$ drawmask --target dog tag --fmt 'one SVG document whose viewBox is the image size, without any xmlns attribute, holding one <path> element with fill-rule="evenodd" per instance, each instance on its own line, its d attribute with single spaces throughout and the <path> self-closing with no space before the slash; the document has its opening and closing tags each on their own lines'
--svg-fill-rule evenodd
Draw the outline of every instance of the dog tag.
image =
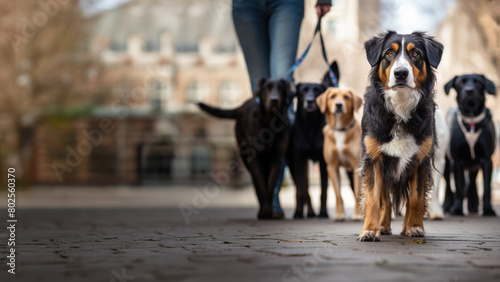
<svg viewBox="0 0 500 282">
<path fill-rule="evenodd" d="M 475 123 L 476 122 L 472 121 L 470 123 L 470 133 L 473 134 L 475 133 Z"/>
<path fill-rule="evenodd" d="M 400 124 L 398 122 L 398 127 L 396 131 L 394 133 L 394 139 L 399 140 L 401 139 L 402 135 L 400 128 Z"/>
</svg>

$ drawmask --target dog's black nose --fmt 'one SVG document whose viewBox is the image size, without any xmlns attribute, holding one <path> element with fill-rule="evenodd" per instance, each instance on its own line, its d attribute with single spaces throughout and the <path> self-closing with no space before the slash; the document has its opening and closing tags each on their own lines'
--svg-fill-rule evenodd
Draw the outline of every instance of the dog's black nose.
<svg viewBox="0 0 500 282">
<path fill-rule="evenodd" d="M 314 105 L 314 100 L 308 100 L 306 101 L 307 105 L 308 107 L 309 105 L 309 107 Z"/>
<path fill-rule="evenodd" d="M 475 93 L 474 89 L 472 89 L 468 88 L 470 89 L 465 89 L 465 91 L 467 95 L 471 95 L 475 94 L 474 91 Z"/>
<path fill-rule="evenodd" d="M 399 68 L 395 69 L 394 73 L 396 80 L 405 80 L 408 76 L 409 71 L 405 68 Z"/>
<path fill-rule="evenodd" d="M 338 109 L 342 109 L 342 103 L 336 103 L 336 108 Z"/>
<path fill-rule="evenodd" d="M 276 98 L 271 98 L 270 101 L 272 105 L 277 105 L 279 100 Z"/>
</svg>

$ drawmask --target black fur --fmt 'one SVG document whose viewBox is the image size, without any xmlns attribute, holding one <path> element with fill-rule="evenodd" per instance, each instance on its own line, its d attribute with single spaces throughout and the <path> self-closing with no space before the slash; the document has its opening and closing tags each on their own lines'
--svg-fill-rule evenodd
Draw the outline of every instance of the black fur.
<svg viewBox="0 0 500 282">
<path fill-rule="evenodd" d="M 491 158 L 495 148 L 495 131 L 490 111 L 485 106 L 485 92 L 490 94 L 495 95 L 495 86 L 493 82 L 488 79 L 483 75 L 475 74 L 467 74 L 469 75 L 456 76 L 444 86 L 446 94 L 450 93 L 451 88 L 455 89 L 457 93 L 457 98 L 458 108 L 452 108 L 448 114 L 451 125 L 450 155 L 452 159 L 452 170 L 455 178 L 456 192 L 456 201 L 450 187 L 449 182 L 449 174 L 444 176 L 447 181 L 446 196 L 444 206 L 444 210 L 454 215 L 464 215 L 462 203 L 467 191 L 469 213 L 474 213 L 478 211 L 478 198 L 476 184 L 476 177 L 480 168 L 483 172 L 484 187 L 483 202 L 483 215 L 488 216 L 493 216 L 496 214 L 491 205 L 491 186 L 492 164 Z M 461 129 L 457 117 L 458 110 L 465 117 L 472 117 L 477 116 L 486 111 L 486 116 L 482 121 L 475 124 L 475 132 L 482 131 L 474 147 L 475 159 L 472 158 L 469 146 Z M 464 170 L 469 170 L 469 186 L 466 190 Z M 471 124 L 464 122 L 462 123 L 467 131 L 471 131 Z"/>
<path fill-rule="evenodd" d="M 328 72 L 324 75 L 322 84 L 314 83 L 300 83 L 296 85 L 297 107 L 295 121 L 293 126 L 286 159 L 296 186 L 296 210 L 293 218 L 304 218 L 303 209 L 305 204 L 307 204 L 307 217 L 315 217 L 308 191 L 308 160 L 315 162 L 319 162 L 321 178 L 321 204 L 319 218 L 328 218 L 327 208 L 326 204 L 327 198 L 328 177 L 323 154 L 323 145 L 324 137 L 322 131 L 326 122 L 325 117 L 320 111 L 316 103 L 316 97 L 323 93 L 329 85 L 333 87 Z M 337 64 L 334 61 L 331 66 L 338 80 L 340 78 Z"/>
<path fill-rule="evenodd" d="M 287 110 L 294 96 L 294 85 L 284 80 L 260 79 L 256 95 L 260 101 L 254 98 L 248 100 L 241 106 L 235 109 L 229 110 L 216 109 L 200 102 L 198 107 L 210 114 L 222 118 L 236 119 L 235 133 L 242 160 L 251 175 L 260 206 L 258 219 L 272 219 L 272 207 L 273 191 L 276 185 L 281 169 L 282 162 L 287 149 L 291 127 L 287 114 Z"/>
</svg>

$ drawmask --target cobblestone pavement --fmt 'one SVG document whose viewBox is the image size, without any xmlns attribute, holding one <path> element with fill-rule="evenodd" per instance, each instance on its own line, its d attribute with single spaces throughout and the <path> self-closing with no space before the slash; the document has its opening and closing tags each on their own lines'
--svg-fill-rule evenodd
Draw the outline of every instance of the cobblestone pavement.
<svg viewBox="0 0 500 282">
<path fill-rule="evenodd" d="M 448 217 L 442 221 L 425 221 L 426 238 L 415 238 L 397 235 L 401 231 L 402 219 L 398 217 L 392 224 L 393 235 L 382 236 L 382 242 L 357 242 L 356 238 L 362 227 L 362 223 L 353 221 L 337 222 L 319 219 L 264 221 L 256 221 L 256 207 L 236 207 L 230 203 L 225 207 L 204 203 L 201 197 L 196 203 L 193 191 L 186 191 L 183 197 L 178 190 L 167 191 L 141 190 L 126 193 L 120 197 L 108 201 L 111 207 L 106 208 L 92 203 L 92 196 L 80 197 L 81 206 L 68 208 L 66 203 L 77 204 L 79 192 L 72 193 L 43 189 L 19 194 L 20 203 L 16 228 L 16 275 L 7 274 L 6 229 L 0 230 L 2 248 L 0 281 L 200 281 L 500 281 L 500 218 L 485 218 L 475 215 L 464 217 Z M 223 192 L 215 198 L 237 198 L 242 195 L 255 198 L 251 191 Z M 169 205 L 162 206 L 154 200 L 161 196 Z M 47 207 L 42 197 L 36 193 L 43 193 L 52 206 Z M 130 199 L 141 199 L 143 205 L 134 205 Z M 150 198 L 153 207 L 147 208 L 147 194 Z M 286 213 L 289 217 L 294 210 L 288 206 Z M 7 222 L 3 212 L 0 216 L 1 222 Z M 127 204 L 134 208 L 126 208 Z"/>
</svg>

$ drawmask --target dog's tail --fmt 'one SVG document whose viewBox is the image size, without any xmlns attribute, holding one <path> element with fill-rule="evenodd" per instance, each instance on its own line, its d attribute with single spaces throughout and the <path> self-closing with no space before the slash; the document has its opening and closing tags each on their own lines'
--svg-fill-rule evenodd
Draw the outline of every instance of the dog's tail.
<svg viewBox="0 0 500 282">
<path fill-rule="evenodd" d="M 221 109 L 212 107 L 206 104 L 199 102 L 201 103 L 198 103 L 199 108 L 209 114 L 220 118 L 229 119 L 236 119 L 238 115 L 239 111 L 240 108 L 230 109 Z"/>
</svg>

